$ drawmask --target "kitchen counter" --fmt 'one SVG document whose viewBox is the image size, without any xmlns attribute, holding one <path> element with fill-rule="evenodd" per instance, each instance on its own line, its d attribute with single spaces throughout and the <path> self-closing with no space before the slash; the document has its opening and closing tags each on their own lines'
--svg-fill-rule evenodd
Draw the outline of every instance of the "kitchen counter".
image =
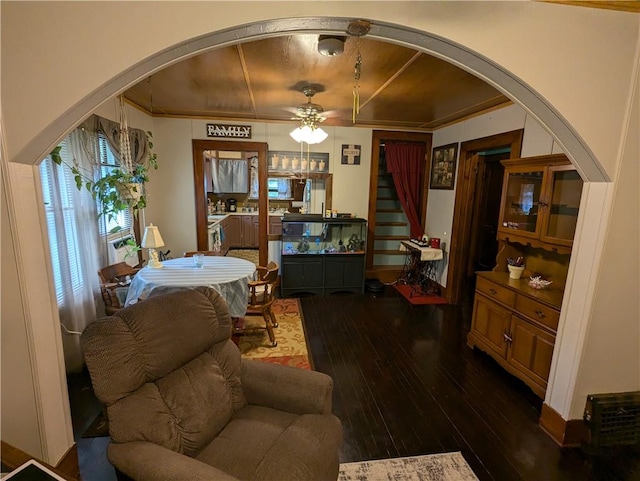
<svg viewBox="0 0 640 481">
<path fill-rule="evenodd" d="M 229 212 L 221 214 L 215 214 L 207 216 L 207 221 L 210 227 L 220 222 L 224 219 L 231 215 L 236 216 L 257 216 L 260 212 Z M 285 211 L 277 211 L 275 212 L 269 212 L 268 216 L 275 217 L 280 217 L 284 215 Z"/>
</svg>

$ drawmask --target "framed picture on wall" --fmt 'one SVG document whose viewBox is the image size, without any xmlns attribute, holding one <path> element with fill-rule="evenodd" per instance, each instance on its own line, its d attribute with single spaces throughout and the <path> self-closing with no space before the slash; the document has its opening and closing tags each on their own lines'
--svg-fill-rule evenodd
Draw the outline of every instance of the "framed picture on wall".
<svg viewBox="0 0 640 481">
<path fill-rule="evenodd" d="M 433 148 L 432 156 L 430 189 L 439 189 L 450 190 L 454 190 L 458 147 L 458 143 L 455 143 Z"/>
</svg>

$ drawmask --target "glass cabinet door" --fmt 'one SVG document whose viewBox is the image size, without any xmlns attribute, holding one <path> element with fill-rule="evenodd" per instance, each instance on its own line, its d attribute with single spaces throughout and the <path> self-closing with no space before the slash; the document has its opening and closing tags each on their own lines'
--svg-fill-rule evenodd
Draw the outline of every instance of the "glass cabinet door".
<svg viewBox="0 0 640 481">
<path fill-rule="evenodd" d="M 550 167 L 548 173 L 549 191 L 545 205 L 546 214 L 543 223 L 541 234 L 541 240 L 548 242 L 571 246 L 574 237 L 580 204 L 583 182 L 576 170 L 569 167 Z"/>
<path fill-rule="evenodd" d="M 509 232 L 513 232 L 523 236 L 535 237 L 539 235 L 538 223 L 541 191 L 543 184 L 543 168 L 538 170 L 534 169 L 523 171 L 515 171 L 509 173 L 503 193 L 502 209 L 499 230 Z"/>
</svg>

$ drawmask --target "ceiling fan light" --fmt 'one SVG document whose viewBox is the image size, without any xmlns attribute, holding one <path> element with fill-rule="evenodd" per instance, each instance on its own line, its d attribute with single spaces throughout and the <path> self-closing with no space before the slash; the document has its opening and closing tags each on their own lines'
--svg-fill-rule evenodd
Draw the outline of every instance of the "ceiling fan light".
<svg viewBox="0 0 640 481">
<path fill-rule="evenodd" d="M 297 143 L 304 142 L 308 144 L 314 144 L 319 143 L 325 140 L 329 136 L 326 132 L 320 128 L 312 127 L 308 125 L 301 126 L 303 127 L 298 127 L 291 132 L 290 135 Z"/>
<path fill-rule="evenodd" d="M 290 135 L 296 142 L 300 143 L 304 140 L 303 138 L 304 136 L 302 128 L 298 127 L 291 132 L 290 131 Z"/>
<path fill-rule="evenodd" d="M 324 130 L 320 128 L 317 128 L 312 130 L 311 137 L 312 137 L 314 141 L 312 142 L 307 142 L 310 143 L 320 143 L 325 140 L 328 136 L 328 135 Z"/>
</svg>

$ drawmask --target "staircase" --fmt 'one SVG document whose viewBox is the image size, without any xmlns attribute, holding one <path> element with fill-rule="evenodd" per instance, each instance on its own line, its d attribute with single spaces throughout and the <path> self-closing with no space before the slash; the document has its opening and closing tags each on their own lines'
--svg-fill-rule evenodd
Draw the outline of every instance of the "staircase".
<svg viewBox="0 0 640 481">
<path fill-rule="evenodd" d="M 375 221 L 373 261 L 373 270 L 382 282 L 390 282 L 396 279 L 404 265 L 405 255 L 399 248 L 401 240 L 408 240 L 410 235 L 409 223 L 400 203 L 391 174 L 386 173 L 386 162 L 381 154 L 378 171 Z"/>
</svg>

